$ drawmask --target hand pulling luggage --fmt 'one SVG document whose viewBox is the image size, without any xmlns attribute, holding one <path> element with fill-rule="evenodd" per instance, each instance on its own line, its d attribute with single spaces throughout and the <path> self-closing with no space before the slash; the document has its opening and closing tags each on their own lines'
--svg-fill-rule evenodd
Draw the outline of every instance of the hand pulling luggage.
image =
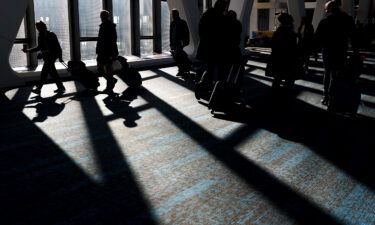
<svg viewBox="0 0 375 225">
<path fill-rule="evenodd" d="M 243 72 L 243 65 L 241 64 L 233 64 L 229 70 L 229 74 L 226 81 L 218 81 L 216 82 L 209 101 L 208 106 L 209 109 L 212 109 L 212 111 L 223 110 L 228 103 L 233 103 L 236 97 L 239 97 L 240 91 L 241 91 L 240 86 L 242 78 Z"/>
<path fill-rule="evenodd" d="M 65 62 L 61 62 L 67 69 L 75 80 L 76 80 L 80 83 L 87 89 L 92 90 L 96 90 L 99 86 L 99 80 L 96 74 L 92 71 L 88 70 L 84 62 L 80 61 L 69 61 L 67 65 Z"/>
</svg>

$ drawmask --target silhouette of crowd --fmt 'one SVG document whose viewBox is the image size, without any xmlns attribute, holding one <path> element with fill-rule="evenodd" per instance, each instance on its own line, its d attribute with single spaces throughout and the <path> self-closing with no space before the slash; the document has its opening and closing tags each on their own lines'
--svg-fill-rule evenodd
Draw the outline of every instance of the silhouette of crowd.
<svg viewBox="0 0 375 225">
<path fill-rule="evenodd" d="M 355 24 L 354 19 L 346 13 L 340 10 L 341 0 L 330 0 L 325 5 L 326 16 L 321 20 L 315 31 L 310 19 L 306 17 L 302 18 L 297 29 L 295 29 L 293 16 L 284 12 L 279 14 L 278 19 L 279 25 L 271 38 L 271 51 L 265 72 L 266 76 L 272 77 L 272 90 L 277 93 L 284 90 L 291 90 L 296 80 L 301 79 L 308 75 L 311 55 L 318 59 L 318 53 L 322 53 L 324 69 L 323 96 L 321 103 L 327 106 L 330 111 L 349 111 L 354 114 L 357 108 L 353 105 L 359 104 L 358 96 L 359 91 L 355 83 L 360 74 L 362 60 L 359 55 L 359 47 L 368 46 L 374 36 L 374 22 L 372 18 L 365 27 L 359 23 Z M 195 75 L 196 87 L 195 94 L 197 99 L 206 98 L 209 102 L 209 108 L 215 110 L 218 106 L 233 102 L 242 103 L 242 84 L 246 59 L 242 53 L 241 47 L 242 24 L 238 19 L 235 11 L 229 10 L 229 0 L 217 0 L 213 8 L 209 8 L 203 13 L 199 22 L 199 45 L 194 63 L 199 65 Z M 100 13 L 101 21 L 96 50 L 98 71 L 105 79 L 107 83 L 104 92 L 111 94 L 117 81 L 113 76 L 117 71 L 115 67 L 118 63 L 123 68 L 122 72 L 137 74 L 135 70 L 130 70 L 125 58 L 118 56 L 116 26 L 111 20 L 110 12 L 105 10 Z M 62 94 L 65 90 L 54 65 L 57 58 L 62 62 L 62 52 L 56 36 L 53 32 L 48 31 L 45 23 L 39 21 L 36 25 L 39 32 L 38 46 L 31 49 L 24 49 L 25 52 L 41 51 L 40 56 L 44 61 L 41 79 L 34 92 L 39 93 L 49 74 L 51 75 L 58 87 L 57 92 Z M 177 76 L 189 75 L 194 66 L 184 48 L 190 44 L 190 35 L 188 23 L 181 18 L 178 10 L 174 8 L 171 12 L 172 21 L 170 25 L 170 46 L 172 55 L 178 68 Z M 92 81 L 90 86 L 87 81 L 87 88 L 95 91 L 99 85 L 98 81 Z M 74 75 L 75 66 L 85 67 L 84 63 L 78 63 L 70 66 L 69 71 Z M 346 110 L 344 104 L 347 99 L 352 106 L 351 110 Z M 81 83 L 85 83 L 85 78 L 81 77 Z M 349 57 L 348 53 L 349 49 L 353 50 Z M 141 81 L 137 82 L 138 87 Z"/>
</svg>

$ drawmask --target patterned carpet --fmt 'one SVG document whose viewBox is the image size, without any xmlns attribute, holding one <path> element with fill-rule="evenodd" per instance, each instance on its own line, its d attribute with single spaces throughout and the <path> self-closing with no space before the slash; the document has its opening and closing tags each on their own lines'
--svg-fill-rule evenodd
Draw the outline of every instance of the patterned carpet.
<svg viewBox="0 0 375 225">
<path fill-rule="evenodd" d="M 143 88 L 137 91 L 130 90 L 121 80 L 117 83 L 115 91 L 119 95 L 113 98 L 103 94 L 92 96 L 80 94 L 81 86 L 73 81 L 64 82 L 68 92 L 61 96 L 54 95 L 55 84 L 43 86 L 42 97 L 37 99 L 30 86 L 8 91 L 1 101 L 0 116 L 0 225 L 55 225 L 188 224 L 312 224 L 316 225 L 349 224 L 375 224 L 374 162 L 375 138 L 375 79 L 373 74 L 363 74 L 360 81 L 363 92 L 359 116 L 353 119 L 327 112 L 320 104 L 322 84 L 322 69 L 314 66 L 306 80 L 298 81 L 294 91 L 284 95 L 274 95 L 270 89 L 270 79 L 264 76 L 264 63 L 260 60 L 250 60 L 246 68 L 245 95 L 249 107 L 234 109 L 230 115 L 212 115 L 203 102 L 199 103 L 194 97 L 192 81 L 176 78 L 177 68 L 173 67 L 141 72 L 144 82 Z M 101 90 L 106 85 L 101 79 Z"/>
</svg>

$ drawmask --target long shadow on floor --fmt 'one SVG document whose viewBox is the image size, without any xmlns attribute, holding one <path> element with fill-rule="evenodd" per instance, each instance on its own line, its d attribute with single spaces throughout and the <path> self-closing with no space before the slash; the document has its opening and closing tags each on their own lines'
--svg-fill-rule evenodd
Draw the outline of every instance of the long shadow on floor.
<svg viewBox="0 0 375 225">
<path fill-rule="evenodd" d="M 87 126 L 97 165 L 100 169 L 103 180 L 102 188 L 103 192 L 102 195 L 112 206 L 107 209 L 109 215 L 113 215 L 112 211 L 117 213 L 112 218 L 113 224 L 155 224 L 155 220 L 150 213 L 150 209 L 136 180 L 117 141 L 105 119 L 95 98 L 88 98 L 81 101 L 81 104 L 85 120 Z"/>
<path fill-rule="evenodd" d="M 140 96 L 151 104 L 160 112 L 180 129 L 188 135 L 195 141 L 205 148 L 206 150 L 230 169 L 236 174 L 245 180 L 249 186 L 254 187 L 262 193 L 276 205 L 284 213 L 302 224 L 339 224 L 336 220 L 311 202 L 280 182 L 264 170 L 254 164 L 240 154 L 228 143 L 226 143 L 211 134 L 174 108 L 162 100 L 146 89 L 144 89 Z M 245 132 L 249 135 L 257 129 L 247 129 Z"/>
<path fill-rule="evenodd" d="M 373 128 L 375 125 L 375 119 L 370 117 L 362 116 L 353 119 L 330 113 L 295 98 L 298 94 L 298 90 L 303 90 L 304 87 L 297 88 L 294 94 L 279 94 L 273 95 L 268 86 L 252 79 L 246 79 L 246 86 L 257 87 L 257 92 L 264 93 L 263 96 L 251 97 L 249 99 L 253 108 L 251 116 L 241 113 L 224 118 L 226 119 L 240 121 L 277 134 L 282 138 L 306 145 L 318 154 L 324 157 L 359 181 L 374 189 L 375 185 L 371 178 L 375 171 L 374 165 L 373 167 L 375 143 L 373 139 L 375 132 Z M 252 92 L 249 90 L 248 95 Z"/>
<path fill-rule="evenodd" d="M 189 119 L 187 118 L 148 91 L 141 97 L 152 103 L 167 117 L 215 156 L 246 180 L 251 185 L 256 186 L 280 206 L 285 207 L 286 200 L 279 196 L 274 196 L 274 192 L 279 194 L 278 189 L 282 189 L 286 196 L 292 195 L 292 199 L 297 198 L 298 204 L 306 204 L 305 200 L 295 195 L 292 191 L 275 181 L 254 165 L 235 153 L 233 148 L 238 142 L 249 137 L 256 129 L 264 129 L 277 134 L 281 137 L 291 141 L 304 144 L 316 153 L 330 161 L 355 179 L 373 189 L 375 188 L 372 177 L 375 171 L 373 164 L 375 144 L 373 140 L 375 133 L 372 128 L 375 127 L 375 120 L 364 116 L 353 120 L 348 118 L 329 113 L 295 98 L 298 93 L 298 89 L 293 95 L 280 96 L 280 95 L 273 96 L 268 86 L 252 79 L 246 79 L 245 83 L 247 99 L 254 109 L 250 112 L 240 112 L 231 116 L 221 117 L 224 119 L 241 122 L 247 125 L 234 134 L 225 148 L 211 144 L 220 142 L 191 121 L 188 126 L 181 123 Z M 303 214 L 309 218 L 316 216 L 318 218 L 322 217 L 327 221 L 331 220 L 326 218 L 325 214 L 316 209 L 311 210 L 312 205 L 302 207 Z M 185 82 L 166 73 L 158 71 L 161 76 L 193 90 L 193 85 Z M 308 224 L 305 220 L 297 216 L 296 220 Z M 191 130 L 198 131 L 203 134 L 192 133 Z M 276 189 L 269 188 L 275 183 Z M 254 174 L 245 171 L 255 171 Z M 289 215 L 293 218 L 297 215 Z"/>
<path fill-rule="evenodd" d="M 112 143 L 109 147 L 101 144 L 108 141 L 116 143 L 112 136 L 104 140 L 95 139 L 94 144 L 96 148 L 97 156 L 92 156 L 91 152 L 86 154 L 78 148 L 74 150 L 70 150 L 70 154 L 78 155 L 78 162 L 73 161 L 60 147 L 22 113 L 23 105 L 30 94 L 28 89 L 21 89 L 12 100 L 1 105 L 0 130 L 0 224 L 14 225 L 86 224 L 95 225 L 146 224 L 155 224 L 148 207 L 136 182 L 118 149 Z M 99 161 L 106 182 L 98 184 L 83 171 L 77 163 L 84 163 L 96 157 L 102 157 Z M 93 100 L 89 100 L 89 104 L 84 104 L 85 111 L 91 111 L 86 106 L 92 106 L 93 115 L 100 115 Z M 88 126 L 92 128 L 99 128 L 104 131 L 110 132 L 103 122 L 99 122 L 95 125 Z M 89 134 L 97 134 L 91 130 Z M 60 128 L 56 128 L 57 133 Z"/>
</svg>

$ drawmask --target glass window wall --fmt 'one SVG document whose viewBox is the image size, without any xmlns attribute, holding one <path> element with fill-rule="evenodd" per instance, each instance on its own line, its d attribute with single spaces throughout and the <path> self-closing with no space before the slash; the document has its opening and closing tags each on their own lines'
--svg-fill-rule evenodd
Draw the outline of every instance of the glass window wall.
<svg viewBox="0 0 375 225">
<path fill-rule="evenodd" d="M 169 8 L 167 2 L 161 2 L 161 20 L 162 38 L 162 52 L 169 52 L 170 50 L 170 37 L 169 39 L 170 32 L 169 34 L 170 26 L 170 13 Z"/>
<path fill-rule="evenodd" d="M 118 39 L 118 43 L 117 43 L 120 55 L 131 55 L 131 32 L 130 1 L 128 0 L 113 0 L 113 21 L 116 25 Z"/>
<path fill-rule="evenodd" d="M 12 68 L 22 67 L 26 67 L 27 65 L 27 53 L 26 55 L 23 51 L 22 53 L 23 45 L 22 43 L 19 44 L 14 44 L 9 58 L 9 62 Z M 16 38 L 19 39 L 26 38 L 25 33 L 25 27 L 24 20 L 23 20 L 20 27 Z"/>
<path fill-rule="evenodd" d="M 141 0 L 139 1 L 140 5 L 140 32 L 141 36 L 152 36 L 153 34 L 153 7 L 152 0 Z"/>
<path fill-rule="evenodd" d="M 34 4 L 35 18 L 36 21 L 43 20 L 47 25 L 49 30 L 55 33 L 59 40 L 61 47 L 63 51 L 63 59 L 67 61 L 70 60 L 70 32 L 68 6 L 68 2 L 61 0 L 34 0 Z"/>
</svg>

